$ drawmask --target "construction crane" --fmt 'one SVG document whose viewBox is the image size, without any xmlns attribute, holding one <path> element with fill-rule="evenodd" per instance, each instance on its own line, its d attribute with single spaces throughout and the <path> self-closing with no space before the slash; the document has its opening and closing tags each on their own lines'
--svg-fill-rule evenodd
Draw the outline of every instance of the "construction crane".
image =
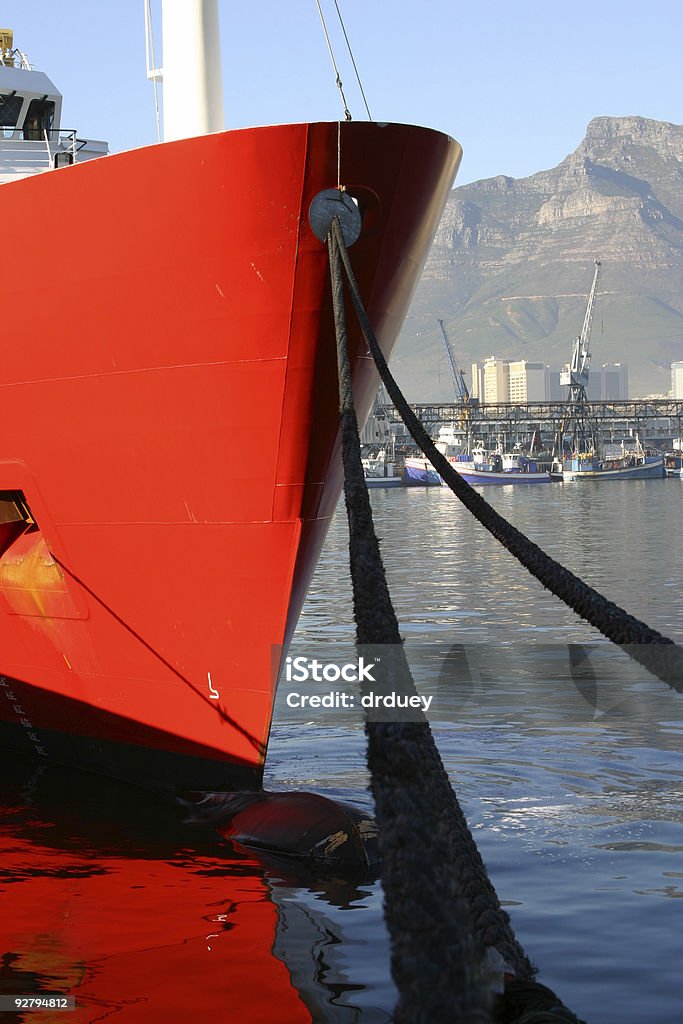
<svg viewBox="0 0 683 1024">
<path fill-rule="evenodd" d="M 452 347 L 442 319 L 438 319 L 446 350 L 449 362 L 450 371 L 457 400 L 463 405 L 468 405 L 470 402 L 470 395 L 464 377 L 464 373 L 457 365 Z"/>
<path fill-rule="evenodd" d="M 571 362 L 563 367 L 560 376 L 560 384 L 569 386 L 569 402 L 581 405 L 585 404 L 587 400 L 587 389 L 591 356 L 589 347 L 593 312 L 601 264 L 600 260 L 594 260 L 595 270 L 586 310 L 581 334 L 574 340 Z"/>
</svg>

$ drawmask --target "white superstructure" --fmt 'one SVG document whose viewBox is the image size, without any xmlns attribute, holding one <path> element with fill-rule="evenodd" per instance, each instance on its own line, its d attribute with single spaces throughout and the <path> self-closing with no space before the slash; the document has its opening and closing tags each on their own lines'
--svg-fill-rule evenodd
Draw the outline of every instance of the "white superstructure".
<svg viewBox="0 0 683 1024">
<path fill-rule="evenodd" d="M 24 54 L 12 47 L 12 33 L 8 30 L 0 30 L 0 183 L 65 166 L 85 160 L 106 155 L 108 148 L 105 142 L 81 139 L 76 136 L 75 130 L 61 129 L 62 96 L 48 77 L 43 73 L 32 68 Z"/>
</svg>

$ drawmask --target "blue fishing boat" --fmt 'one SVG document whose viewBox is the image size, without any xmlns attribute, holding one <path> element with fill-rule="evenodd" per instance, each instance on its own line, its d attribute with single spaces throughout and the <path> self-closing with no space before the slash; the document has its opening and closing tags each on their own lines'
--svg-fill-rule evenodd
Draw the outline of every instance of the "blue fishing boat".
<svg viewBox="0 0 683 1024">
<path fill-rule="evenodd" d="M 405 459 L 402 476 L 405 486 L 441 486 L 443 482 L 441 477 L 425 457 L 409 457 Z"/>
<path fill-rule="evenodd" d="M 488 452 L 481 448 L 470 453 L 461 451 L 455 454 L 445 454 L 453 468 L 468 482 L 474 485 L 509 485 L 547 483 L 551 481 L 550 471 L 541 469 L 536 459 L 520 452 L 506 453 L 502 451 Z M 439 485 L 443 483 L 442 478 L 424 457 L 406 459 L 404 473 L 404 482 L 408 485 Z"/>
<path fill-rule="evenodd" d="M 577 453 L 562 461 L 562 479 L 567 482 L 582 479 L 660 479 L 665 476 L 664 457 L 661 453 L 636 448 L 631 454 L 627 453 L 618 457 L 602 456 L 597 452 Z"/>
<path fill-rule="evenodd" d="M 471 484 L 488 484 L 509 485 L 547 483 L 551 481 L 550 471 L 541 469 L 536 459 L 520 452 L 507 453 L 499 451 L 489 453 L 482 450 L 467 454 L 460 454 L 451 459 L 454 468 Z"/>
</svg>

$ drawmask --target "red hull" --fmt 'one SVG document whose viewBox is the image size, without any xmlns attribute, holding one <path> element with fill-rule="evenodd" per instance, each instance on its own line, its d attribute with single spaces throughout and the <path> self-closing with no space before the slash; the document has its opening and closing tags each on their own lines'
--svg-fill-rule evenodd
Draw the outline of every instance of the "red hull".
<svg viewBox="0 0 683 1024">
<path fill-rule="evenodd" d="M 337 184 L 337 123 L 233 131 L 134 151 L 3 185 L 0 193 L 3 227 L 14 245 L 3 275 L 3 298 L 17 325 L 0 367 L 0 571 L 0 741 L 27 753 L 178 790 L 259 785 L 269 729 L 279 651 L 291 635 L 340 490 L 336 373 L 326 250 L 308 227 L 307 210 L 317 192 Z M 383 351 L 393 347 L 460 158 L 459 145 L 434 131 L 403 126 L 341 123 L 341 178 L 364 209 L 364 231 L 350 253 Z M 354 329 L 350 339 L 359 416 L 367 415 L 377 376 Z"/>
</svg>

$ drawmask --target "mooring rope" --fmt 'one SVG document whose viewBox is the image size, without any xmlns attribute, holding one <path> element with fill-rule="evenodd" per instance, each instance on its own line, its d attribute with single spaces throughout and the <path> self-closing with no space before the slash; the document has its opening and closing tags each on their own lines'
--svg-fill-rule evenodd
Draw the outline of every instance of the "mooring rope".
<svg viewBox="0 0 683 1024">
<path fill-rule="evenodd" d="M 339 224 L 333 223 L 331 233 L 340 253 L 353 301 L 363 333 L 383 383 L 415 442 L 450 488 L 483 526 L 524 565 L 533 576 L 585 620 L 674 690 L 683 693 L 683 649 L 668 638 L 633 616 L 595 590 L 550 556 L 503 517 L 461 477 L 446 458 L 437 448 L 408 404 L 390 372 L 368 319 Z"/>
<path fill-rule="evenodd" d="M 375 721 L 367 715 L 368 763 L 379 831 L 380 871 L 385 900 L 385 916 L 391 940 L 392 973 L 400 995 L 394 1019 L 399 1024 L 483 1024 L 490 1021 L 534 1020 L 523 1014 L 543 1008 L 547 1021 L 578 1021 L 553 993 L 543 1001 L 538 991 L 550 992 L 533 980 L 534 968 L 514 935 L 508 914 L 502 909 L 444 767 L 427 721 L 420 712 L 414 720 Z M 348 354 L 338 231 L 328 234 L 328 241 L 338 359 L 344 489 L 350 536 L 350 562 L 357 644 L 382 645 L 382 656 L 372 688 L 415 693 L 386 579 L 363 473 Z M 530 997 L 492 1007 L 490 987 L 485 972 L 485 957 L 495 950 Z"/>
</svg>

